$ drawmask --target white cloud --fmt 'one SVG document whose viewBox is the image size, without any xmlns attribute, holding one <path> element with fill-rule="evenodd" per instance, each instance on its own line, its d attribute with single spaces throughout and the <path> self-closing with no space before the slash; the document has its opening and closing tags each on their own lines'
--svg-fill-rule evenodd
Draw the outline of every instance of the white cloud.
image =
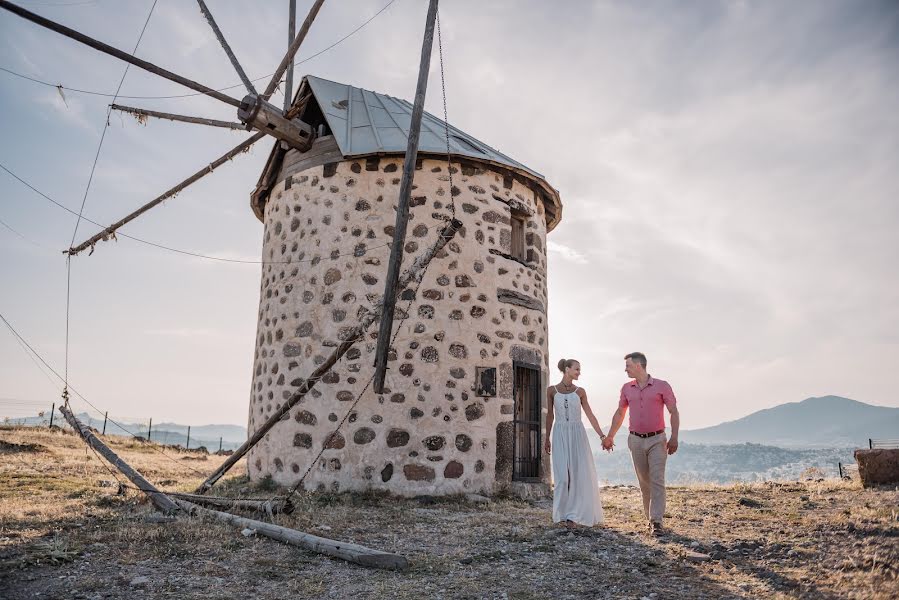
<svg viewBox="0 0 899 600">
<path fill-rule="evenodd" d="M 584 254 L 568 246 L 549 240 L 547 243 L 547 248 L 549 251 L 558 255 L 565 260 L 578 264 L 588 264 L 588 259 Z"/>
</svg>

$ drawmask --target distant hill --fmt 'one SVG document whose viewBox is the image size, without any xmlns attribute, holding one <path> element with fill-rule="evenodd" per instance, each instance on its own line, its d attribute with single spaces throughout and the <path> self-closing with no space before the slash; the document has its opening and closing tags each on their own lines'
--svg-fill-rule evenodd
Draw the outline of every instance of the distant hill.
<svg viewBox="0 0 899 600">
<path fill-rule="evenodd" d="M 737 444 L 746 442 L 783 447 L 860 447 L 867 446 L 869 438 L 899 438 L 899 408 L 876 406 L 837 396 L 811 397 L 799 402 L 783 404 L 769 409 L 760 410 L 742 418 L 706 428 L 682 431 L 681 440 L 686 443 L 719 444 Z"/>
</svg>

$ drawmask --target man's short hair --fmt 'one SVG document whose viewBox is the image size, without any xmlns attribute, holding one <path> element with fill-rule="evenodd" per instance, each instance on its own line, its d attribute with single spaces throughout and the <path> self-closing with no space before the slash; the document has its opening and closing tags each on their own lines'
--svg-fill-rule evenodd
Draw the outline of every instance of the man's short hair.
<svg viewBox="0 0 899 600">
<path fill-rule="evenodd" d="M 644 353 L 638 352 L 634 352 L 627 354 L 624 358 L 625 360 L 630 359 L 634 362 L 641 364 L 641 365 L 645 370 L 647 366 L 647 359 Z"/>
</svg>

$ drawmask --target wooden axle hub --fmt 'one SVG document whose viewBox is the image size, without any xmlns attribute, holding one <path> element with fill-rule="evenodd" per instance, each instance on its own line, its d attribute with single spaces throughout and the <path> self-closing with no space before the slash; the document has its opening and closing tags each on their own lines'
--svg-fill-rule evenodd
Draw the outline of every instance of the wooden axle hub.
<svg viewBox="0 0 899 600">
<path fill-rule="evenodd" d="M 250 129 L 254 129 L 273 136 L 285 142 L 292 147 L 302 152 L 309 150 L 315 137 L 313 128 L 299 119 L 288 119 L 283 115 L 282 111 L 256 94 L 248 94 L 242 100 L 238 109 L 238 118 Z"/>
</svg>

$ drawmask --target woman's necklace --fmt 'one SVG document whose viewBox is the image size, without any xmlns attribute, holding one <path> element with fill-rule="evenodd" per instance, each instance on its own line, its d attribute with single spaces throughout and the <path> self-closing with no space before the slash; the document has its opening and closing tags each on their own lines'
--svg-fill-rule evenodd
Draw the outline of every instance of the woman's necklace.
<svg viewBox="0 0 899 600">
<path fill-rule="evenodd" d="M 557 390 L 563 393 L 572 393 L 577 387 L 573 384 L 567 384 L 561 383 L 556 386 Z"/>
</svg>

